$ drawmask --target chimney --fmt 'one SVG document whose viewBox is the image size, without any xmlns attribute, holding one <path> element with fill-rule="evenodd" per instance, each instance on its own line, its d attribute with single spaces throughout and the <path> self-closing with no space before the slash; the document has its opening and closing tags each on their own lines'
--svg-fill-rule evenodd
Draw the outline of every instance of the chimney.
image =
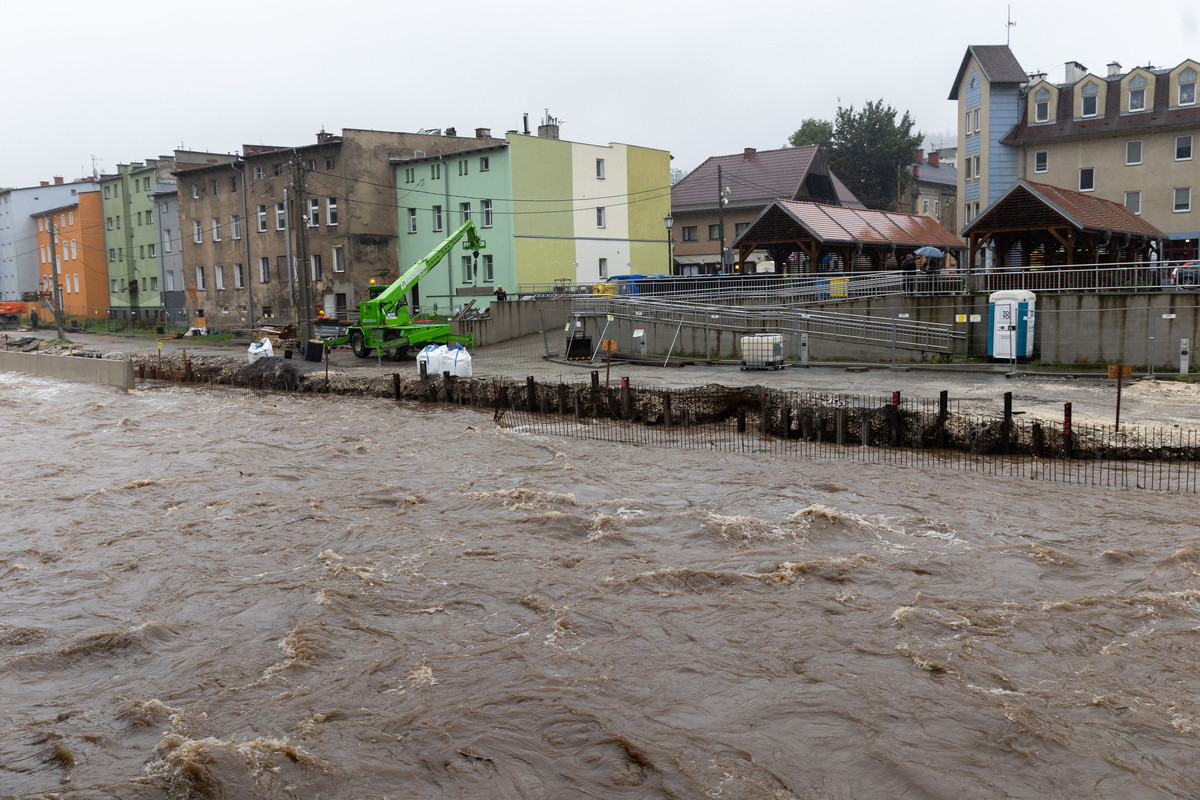
<svg viewBox="0 0 1200 800">
<path fill-rule="evenodd" d="M 556 140 L 560 138 L 559 133 L 559 126 L 556 124 L 543 124 L 538 126 L 538 138 L 554 139 Z"/>
<path fill-rule="evenodd" d="M 915 151 L 914 156 L 914 163 L 919 164 L 925 163 L 925 152 L 923 149 Z"/>
<path fill-rule="evenodd" d="M 64 178 L 61 176 L 55 176 L 53 180 L 55 185 L 62 185 L 64 182 Z"/>
<path fill-rule="evenodd" d="M 445 135 L 449 137 L 456 137 L 457 135 L 456 128 L 452 127 L 447 127 L 445 130 Z"/>
<path fill-rule="evenodd" d="M 744 159 L 748 159 L 756 153 L 756 148 L 750 147 L 746 147 L 744 150 Z"/>
<path fill-rule="evenodd" d="M 920 178 L 920 164 L 913 164 L 912 170 L 913 178 L 919 180 Z"/>
<path fill-rule="evenodd" d="M 1107 64 L 1108 71 L 1107 76 L 1110 78 L 1120 76 L 1122 69 L 1120 63 L 1114 61 Z"/>
<path fill-rule="evenodd" d="M 530 135 L 529 116 L 527 112 L 523 114 L 524 126 L 524 135 Z"/>
<path fill-rule="evenodd" d="M 321 144 L 329 142 L 334 136 L 323 129 L 316 134 L 317 143 Z"/>
<path fill-rule="evenodd" d="M 1076 61 L 1072 61 L 1065 64 L 1065 83 L 1070 84 L 1074 84 L 1084 77 L 1087 73 L 1087 67 Z"/>
<path fill-rule="evenodd" d="M 491 133 L 490 128 L 475 128 L 475 137 L 478 139 L 486 139 L 491 137 Z"/>
<path fill-rule="evenodd" d="M 45 187 L 50 185 L 50 181 L 40 181 L 40 186 Z"/>
<path fill-rule="evenodd" d="M 931 166 L 936 167 L 940 167 L 940 158 L 939 154 L 935 151 L 928 153 L 927 163 Z"/>
</svg>

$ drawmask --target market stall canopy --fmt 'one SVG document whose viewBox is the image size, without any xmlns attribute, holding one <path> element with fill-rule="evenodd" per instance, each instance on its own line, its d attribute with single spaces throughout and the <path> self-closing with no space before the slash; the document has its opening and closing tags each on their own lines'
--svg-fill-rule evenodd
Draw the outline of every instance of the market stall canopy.
<svg viewBox="0 0 1200 800">
<path fill-rule="evenodd" d="M 812 267 L 823 262 L 839 269 L 886 269 L 889 256 L 899 261 L 906 254 L 926 245 L 960 255 L 965 249 L 963 242 L 929 216 L 775 199 L 733 243 L 743 262 L 753 251 L 761 249 L 771 254 L 776 264 L 785 264 L 787 272 L 828 271 L 829 265 L 817 270 Z"/>
<path fill-rule="evenodd" d="M 1037 253 L 1040 264 L 1085 264 L 1126 260 L 1140 260 L 1155 243 L 1165 237 L 1164 233 L 1143 218 L 1122 205 L 1093 195 L 1020 179 L 1006 194 L 988 208 L 963 231 L 973 255 L 990 240 L 996 244 L 998 261 L 1005 266 L 1029 266 Z"/>
</svg>

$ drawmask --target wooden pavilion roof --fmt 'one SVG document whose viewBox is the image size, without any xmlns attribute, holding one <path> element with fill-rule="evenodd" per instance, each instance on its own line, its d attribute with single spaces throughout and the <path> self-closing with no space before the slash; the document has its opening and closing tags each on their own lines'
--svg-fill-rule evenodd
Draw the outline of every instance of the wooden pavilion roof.
<svg viewBox="0 0 1200 800">
<path fill-rule="evenodd" d="M 1122 205 L 1090 194 L 1020 179 L 1013 188 L 964 229 L 964 235 L 968 237 L 983 231 L 994 233 L 1021 233 L 1047 230 L 1062 226 L 1064 222 L 1079 231 L 1106 232 L 1156 239 L 1164 238 L 1165 234 L 1143 218 Z"/>
<path fill-rule="evenodd" d="M 912 249 L 928 245 L 944 249 L 963 249 L 964 243 L 929 216 L 854 208 L 780 199 L 765 208 L 753 224 L 733 243 L 742 250 L 751 244 L 760 245 L 807 241 L 827 246 L 841 245 Z"/>
</svg>

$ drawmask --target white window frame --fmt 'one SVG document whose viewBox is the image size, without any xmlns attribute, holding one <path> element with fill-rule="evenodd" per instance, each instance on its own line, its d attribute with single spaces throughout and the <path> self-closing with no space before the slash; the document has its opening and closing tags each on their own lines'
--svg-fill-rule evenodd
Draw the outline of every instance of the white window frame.
<svg viewBox="0 0 1200 800">
<path fill-rule="evenodd" d="M 465 222 L 472 219 L 471 214 L 471 204 L 469 201 L 460 204 L 460 208 L 461 222 Z"/>
<path fill-rule="evenodd" d="M 213 241 L 218 242 L 222 241 L 222 237 L 221 222 L 219 218 L 213 216 L 212 221 L 212 227 Z"/>
<path fill-rule="evenodd" d="M 1187 187 L 1176 187 L 1173 191 L 1173 213 L 1187 213 L 1191 211 L 1191 186 Z M 1183 205 L 1180 204 L 1180 193 L 1184 192 L 1185 201 Z"/>
<path fill-rule="evenodd" d="M 1095 167 L 1079 168 L 1078 179 L 1078 191 L 1083 192 L 1093 192 L 1095 189 Z M 1085 186 L 1085 175 L 1087 176 L 1089 185 Z"/>
<path fill-rule="evenodd" d="M 600 279 L 604 280 L 608 278 L 608 258 L 598 258 L 598 274 Z"/>
<path fill-rule="evenodd" d="M 326 197 L 326 223 L 327 227 L 336 227 L 338 224 L 338 206 L 336 197 Z"/>
<path fill-rule="evenodd" d="M 598 229 L 602 229 L 606 228 L 606 208 L 602 206 L 596 206 L 596 226 Z"/>
<path fill-rule="evenodd" d="M 413 234 L 417 233 L 417 209 L 413 208 L 408 208 L 408 233 Z"/>
<path fill-rule="evenodd" d="M 974 133 L 978 135 L 980 132 L 980 108 L 973 109 Z"/>
<path fill-rule="evenodd" d="M 239 240 L 242 238 L 241 233 L 241 219 L 239 215 L 235 214 L 231 214 L 230 218 L 231 236 L 232 240 Z"/>
<path fill-rule="evenodd" d="M 1145 110 L 1145 99 L 1146 87 L 1130 87 L 1128 95 L 1128 110 L 1131 112 L 1140 112 Z"/>
<path fill-rule="evenodd" d="M 479 172 L 486 172 L 490 170 L 490 160 L 488 156 L 481 156 L 479 162 Z"/>
<path fill-rule="evenodd" d="M 259 258 L 259 270 L 260 274 L 259 281 L 261 283 L 269 283 L 270 279 L 270 256 L 263 256 Z"/>
<path fill-rule="evenodd" d="M 234 288 L 237 289 L 244 289 L 244 271 L 243 264 L 239 263 L 235 263 L 233 266 Z"/>
<path fill-rule="evenodd" d="M 606 177 L 605 172 L 605 158 L 596 158 L 596 178 L 603 181 Z"/>
<path fill-rule="evenodd" d="M 1048 150 L 1040 150 L 1034 152 L 1034 170 L 1035 174 L 1043 174 L 1048 172 Z M 1041 168 L 1039 168 L 1039 156 L 1041 159 Z"/>
<path fill-rule="evenodd" d="M 438 205 L 433 205 L 432 210 L 433 226 L 432 231 L 439 232 L 443 230 L 442 206 Z"/>
<path fill-rule="evenodd" d="M 1182 135 L 1175 138 L 1175 161 L 1188 161 L 1192 160 L 1194 154 L 1193 139 L 1192 135 Z M 1183 157 L 1180 156 L 1181 145 L 1186 141 L 1187 155 Z"/>
<path fill-rule="evenodd" d="M 265 171 L 263 166 L 254 166 L 252 172 L 254 180 L 262 180 L 265 176 Z"/>
<path fill-rule="evenodd" d="M 286 208 L 284 202 L 279 202 L 275 204 L 275 231 L 283 231 L 286 227 Z"/>
<path fill-rule="evenodd" d="M 310 228 L 320 227 L 320 200 L 317 198 L 309 198 L 309 212 L 307 224 Z"/>
<path fill-rule="evenodd" d="M 310 279 L 314 281 L 321 280 L 323 267 L 321 253 L 312 253 L 310 256 Z"/>
<path fill-rule="evenodd" d="M 1080 104 L 1080 114 L 1081 118 L 1090 118 L 1098 116 L 1098 107 L 1099 87 L 1093 82 L 1089 81 L 1083 85 L 1080 90 L 1081 101 Z M 1090 101 L 1092 108 L 1091 113 L 1087 109 Z"/>
<path fill-rule="evenodd" d="M 1141 215 L 1141 191 L 1126 191 L 1124 194 L 1124 204 L 1126 208 L 1136 215 Z"/>
<path fill-rule="evenodd" d="M 1189 68 L 1180 73 L 1178 84 L 1177 97 L 1178 105 L 1186 107 L 1195 105 L 1196 101 L 1196 72 Z M 1185 88 L 1191 94 L 1185 101 Z"/>
<path fill-rule="evenodd" d="M 491 228 L 493 225 L 493 208 L 491 199 L 484 199 L 481 201 L 482 205 L 482 227 L 487 228 Z"/>
<path fill-rule="evenodd" d="M 205 291 L 205 281 L 204 268 L 201 264 L 195 267 L 196 273 L 196 289 L 200 291 Z"/>
<path fill-rule="evenodd" d="M 1143 152 L 1142 140 L 1130 140 L 1126 142 L 1126 156 L 1125 165 L 1140 165 L 1142 162 L 1142 150 Z M 1134 158 L 1131 150 L 1136 144 L 1136 158 Z"/>
<path fill-rule="evenodd" d="M 169 253 L 173 252 L 173 247 L 171 229 L 164 229 L 163 244 L 164 253 Z"/>
<path fill-rule="evenodd" d="M 462 282 L 465 284 L 469 284 L 473 282 L 472 267 L 472 257 L 469 255 L 464 255 L 461 257 L 462 273 Z"/>
<path fill-rule="evenodd" d="M 203 230 L 202 223 L 198 220 L 193 219 L 193 242 L 199 244 L 203 243 Z"/>
<path fill-rule="evenodd" d="M 494 271 L 494 262 L 492 254 L 484 254 L 482 255 L 484 267 L 483 268 L 484 276 L 483 281 L 489 283 L 494 282 L 495 278 Z"/>
<path fill-rule="evenodd" d="M 342 245 L 332 246 L 332 260 L 334 273 L 345 273 L 344 247 Z"/>
<path fill-rule="evenodd" d="M 223 266 L 219 264 L 214 266 L 214 288 L 217 290 L 225 290 Z"/>
<path fill-rule="evenodd" d="M 267 208 L 266 204 L 258 204 L 256 212 L 257 220 L 257 230 L 259 233 L 263 233 L 267 231 Z"/>
</svg>

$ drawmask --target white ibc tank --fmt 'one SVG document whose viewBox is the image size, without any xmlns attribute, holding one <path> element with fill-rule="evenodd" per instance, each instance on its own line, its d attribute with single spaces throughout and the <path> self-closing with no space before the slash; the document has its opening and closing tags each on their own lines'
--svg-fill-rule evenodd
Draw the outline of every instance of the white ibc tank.
<svg viewBox="0 0 1200 800">
<path fill-rule="evenodd" d="M 783 346 L 783 338 L 781 334 L 756 334 L 741 337 L 740 341 L 742 358 L 741 363 L 743 369 L 778 369 L 784 366 Z"/>
</svg>

